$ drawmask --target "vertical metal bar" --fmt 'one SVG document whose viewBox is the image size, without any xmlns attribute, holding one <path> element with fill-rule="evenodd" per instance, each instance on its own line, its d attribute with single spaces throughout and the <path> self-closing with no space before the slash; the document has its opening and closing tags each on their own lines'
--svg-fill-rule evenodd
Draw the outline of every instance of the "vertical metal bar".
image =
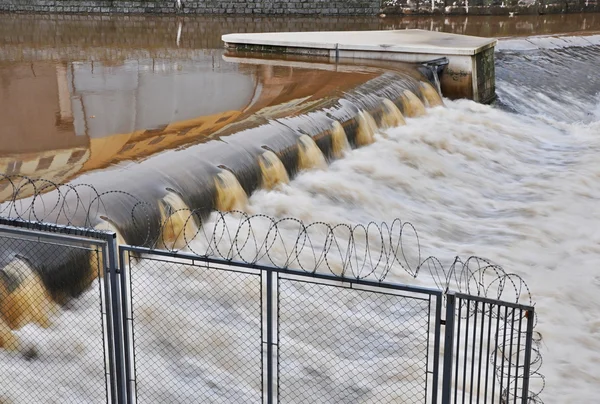
<svg viewBox="0 0 600 404">
<path fill-rule="evenodd" d="M 265 342 L 264 333 L 265 324 L 264 311 L 263 288 L 263 278 L 265 275 L 265 271 L 260 270 L 260 275 L 260 320 L 261 328 L 260 326 L 261 358 L 261 384 L 260 382 L 261 390 L 261 404 L 265 404 L 265 373 L 265 367 L 264 346 L 264 340 Z"/>
<path fill-rule="evenodd" d="M 498 343 L 500 330 L 499 329 L 501 311 L 501 307 L 499 304 L 498 306 L 496 322 L 495 341 L 494 356 L 494 360 L 493 371 L 497 374 L 497 369 Z M 493 404 L 495 400 L 496 377 L 493 378 L 491 397 L 492 399 L 491 404 Z"/>
<path fill-rule="evenodd" d="M 487 346 L 486 361 L 485 379 L 484 396 L 484 403 L 487 403 L 488 399 L 489 372 L 490 358 L 490 350 L 492 342 L 491 340 L 492 320 L 492 316 L 493 308 L 491 303 L 489 306 L 489 312 L 487 324 L 488 324 Z"/>
<path fill-rule="evenodd" d="M 521 354 L 521 346 L 522 324 L 523 317 L 524 311 L 519 309 L 519 323 L 517 337 L 517 348 L 516 352 L 517 354 L 516 363 L 515 370 L 516 368 L 515 378 L 514 401 L 513 399 L 514 404 L 517 404 L 518 391 L 519 369 L 520 361 L 519 361 Z"/>
<path fill-rule="evenodd" d="M 462 403 L 465 404 L 466 394 L 467 361 L 468 355 L 469 330 L 470 314 L 470 300 L 466 299 L 467 306 L 466 310 L 467 316 L 466 321 L 465 340 L 464 353 L 463 374 Z"/>
<path fill-rule="evenodd" d="M 439 366 L 440 352 L 441 324 L 442 299 L 442 295 L 435 295 L 436 299 L 435 308 L 436 312 L 435 316 L 434 341 L 434 351 L 432 386 L 432 403 L 437 403 L 438 391 Z M 426 395 L 427 393 L 427 387 L 426 389 Z M 431 294 L 430 297 L 431 300 Z M 427 382 L 427 376 L 426 379 Z"/>
<path fill-rule="evenodd" d="M 449 404 L 451 399 L 452 364 L 453 360 L 454 328 L 454 324 L 456 304 L 456 298 L 453 292 L 449 292 L 446 296 L 445 332 L 444 355 L 443 371 L 442 392 L 442 404 Z M 435 358 L 437 361 L 437 356 Z"/>
<path fill-rule="evenodd" d="M 125 385 L 127 401 L 128 403 L 132 403 L 132 388 L 131 383 L 134 382 L 131 372 L 132 364 L 131 350 L 132 348 L 130 338 L 130 320 L 128 316 L 129 310 L 131 303 L 127 295 L 126 268 L 125 255 L 129 253 L 127 251 L 120 248 L 118 249 L 119 259 L 121 298 L 121 315 L 123 327 L 124 364 L 125 368 Z"/>
<path fill-rule="evenodd" d="M 104 284 L 104 299 L 106 306 L 104 309 L 106 310 L 106 336 L 108 344 L 108 370 L 110 377 L 110 395 L 112 403 L 117 403 L 117 383 L 115 365 L 115 357 L 116 353 L 114 339 L 114 325 L 112 311 L 112 302 L 110 282 L 110 269 L 112 265 L 110 263 L 111 260 L 109 250 L 110 240 L 108 235 L 106 239 L 107 244 L 102 247 L 102 268 L 98 268 L 103 272 L 102 281 Z"/>
<path fill-rule="evenodd" d="M 481 314 L 481 324 L 480 329 L 481 327 L 480 336 L 479 354 L 478 365 L 479 363 L 478 370 L 477 393 L 477 404 L 479 404 L 480 400 L 481 382 L 482 363 L 483 347 L 483 341 L 485 326 L 485 313 L 486 303 L 482 302 Z"/>
<path fill-rule="evenodd" d="M 267 306 L 266 310 L 267 320 L 267 404 L 273 404 L 273 300 L 273 279 L 272 281 L 273 271 L 267 269 L 266 274 L 266 302 Z"/>
<path fill-rule="evenodd" d="M 454 403 L 457 403 L 458 393 L 459 366 L 460 358 L 460 343 L 461 327 L 462 317 L 461 313 L 462 309 L 462 299 L 459 299 L 458 304 L 458 316 L 457 314 L 458 322 L 457 332 L 456 345 L 456 351 L 455 374 L 454 399 Z"/>
<path fill-rule="evenodd" d="M 503 317 L 504 327 L 503 336 L 502 355 L 500 376 L 500 384 L 499 389 L 500 399 L 500 403 L 502 403 L 504 379 L 505 359 L 506 359 L 505 350 L 506 340 L 507 328 L 506 330 L 507 325 L 508 311 L 508 306 L 504 306 L 504 319 Z"/>
<path fill-rule="evenodd" d="M 523 367 L 523 382 L 522 386 L 523 392 L 522 404 L 527 404 L 528 400 L 529 392 L 529 386 L 530 370 L 531 360 L 532 346 L 533 334 L 534 314 L 535 314 L 533 309 L 527 311 L 527 325 L 526 334 L 525 355 Z"/>
<path fill-rule="evenodd" d="M 115 369 L 117 385 L 117 404 L 127 404 L 124 356 L 124 350 L 122 338 L 121 307 L 120 296 L 118 292 L 119 288 L 118 279 L 118 264 L 116 235 L 114 233 L 107 238 L 107 243 L 109 259 L 110 286 L 111 290 L 111 299 L 113 331 L 113 337 L 115 357 Z"/>
<path fill-rule="evenodd" d="M 469 402 L 472 403 L 473 399 L 474 375 L 476 363 L 477 363 L 475 358 L 476 346 L 477 321 L 478 301 L 474 301 L 474 306 L 473 319 L 474 317 L 473 326 L 473 334 L 472 347 L 471 366 L 470 383 L 470 387 Z"/>
<path fill-rule="evenodd" d="M 279 404 L 280 390 L 280 372 L 279 374 L 280 366 L 280 354 L 279 356 L 280 348 L 280 331 L 279 333 L 280 327 L 280 279 L 279 272 L 277 272 L 276 282 L 277 288 L 277 295 L 276 299 L 277 305 L 277 309 L 276 307 L 277 314 L 276 333 L 277 337 L 276 341 L 277 347 L 277 367 L 276 374 L 277 378 L 276 379 L 277 381 L 275 393 L 276 399 L 276 403 Z"/>
<path fill-rule="evenodd" d="M 431 356 L 429 353 L 430 349 L 430 340 L 431 322 L 432 324 L 431 315 L 432 299 L 432 295 L 429 295 L 427 301 L 427 316 L 428 317 L 426 334 L 427 336 L 425 355 L 424 382 L 425 402 L 428 402 L 429 374 L 430 369 L 429 365 L 429 361 Z M 438 318 L 437 312 L 433 314 L 435 314 L 435 318 L 434 322 L 437 322 Z M 441 321 L 441 317 L 439 320 Z"/>
<path fill-rule="evenodd" d="M 509 400 L 509 396 L 511 388 L 510 383 L 511 385 L 511 370 L 513 365 L 512 360 L 513 362 L 513 355 L 514 333 L 514 329 L 515 313 L 516 309 L 512 308 L 511 324 L 510 341 L 508 361 L 508 370 L 507 381 L 506 392 L 507 390 L 506 399 L 506 403 L 508 404 Z M 515 377 L 515 382 L 517 379 Z"/>
<path fill-rule="evenodd" d="M 115 347 L 113 335 L 113 327 L 111 299 L 111 293 L 109 285 L 110 273 L 110 260 L 108 250 L 108 246 L 104 246 L 101 248 L 102 254 L 102 268 L 97 269 L 102 272 L 102 281 L 104 288 L 104 300 L 106 307 L 101 308 L 106 311 L 106 330 L 108 349 L 108 370 L 110 378 L 110 395 L 112 403 L 117 403 L 117 387 L 115 367 Z M 97 265 L 101 265 L 99 261 Z"/>
</svg>

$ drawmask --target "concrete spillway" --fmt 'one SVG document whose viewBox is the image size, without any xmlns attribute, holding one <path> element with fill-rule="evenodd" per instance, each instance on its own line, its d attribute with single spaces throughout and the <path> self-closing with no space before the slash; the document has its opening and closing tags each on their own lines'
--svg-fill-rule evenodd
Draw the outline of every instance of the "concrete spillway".
<svg viewBox="0 0 600 404">
<path fill-rule="evenodd" d="M 49 221 L 81 226 L 96 226 L 101 216 L 117 224 L 129 243 L 149 245 L 157 239 L 162 220 L 159 203 L 169 191 L 178 194 L 188 208 L 203 215 L 215 209 L 227 210 L 228 204 L 222 205 L 217 194 L 225 185 L 219 182 L 225 172 L 231 173 L 247 196 L 259 188 L 273 186 L 273 181 L 267 177 L 276 157 L 285 170 L 287 178 L 293 178 L 299 170 L 316 163 L 308 156 L 318 151 L 326 162 L 342 156 L 344 144 L 356 147 L 372 142 L 373 131 L 378 127 L 396 125 L 406 118 L 424 113 L 425 106 L 441 104 L 441 100 L 435 88 L 435 73 L 421 65 L 397 65 L 394 70 L 370 67 L 340 66 L 334 71 L 311 68 L 307 62 L 300 66 L 296 62 L 295 67 L 262 65 L 254 96 L 236 111 L 226 109 L 224 113 L 182 121 L 135 133 L 128 138 L 123 134 L 91 138 L 89 157 L 78 176 L 70 181 L 71 187 L 89 183 L 96 190 L 88 196 L 83 192 L 65 197 L 50 187 L 41 187 L 33 181 L 15 176 L 4 178 L 1 197 L 8 202 L 3 208 L 4 214 L 17 215 L 22 213 Z M 145 202 L 143 214 L 158 228 L 148 234 L 125 226 L 132 213 L 133 199 Z M 84 206 L 98 204 L 97 194 L 102 194 L 103 207 L 73 214 L 52 206 L 70 206 L 75 203 L 68 198 L 80 198 Z M 256 60 L 237 59 L 243 69 L 256 69 Z M 34 211 L 26 210 L 33 194 L 44 197 L 34 202 Z M 131 202 L 122 194 L 108 194 L 115 189 L 131 195 Z M 91 128 L 100 126 L 104 120 L 93 119 Z M 43 170 L 35 174 L 45 179 Z M 130 161 L 137 151 L 137 162 Z M 120 152 L 107 154 L 118 147 Z M 57 205 L 52 198 L 61 200 Z M 37 168 L 44 166 L 37 161 Z"/>
<path fill-rule="evenodd" d="M 202 117 L 136 133 L 128 137 L 122 134 L 92 140 L 90 147 L 102 146 L 99 152 L 92 149 L 88 155 L 98 160 L 64 186 L 38 179 L 16 175 L 3 176 L 0 181 L 4 202 L 0 207 L 0 215 L 116 231 L 119 243 L 166 248 L 184 248 L 196 235 L 203 219 L 212 211 L 245 210 L 248 196 L 258 189 L 269 189 L 289 181 L 302 170 L 321 169 L 329 162 L 343 157 L 349 149 L 372 144 L 377 129 L 406 124 L 404 120 L 426 114 L 426 108 L 441 105 L 442 100 L 436 88 L 437 70 L 418 64 L 402 64 L 386 69 L 374 67 L 338 66 L 333 70 L 320 66 L 313 68 L 305 62 L 294 61 L 294 67 L 282 65 L 265 62 L 257 79 L 255 94 L 239 111 L 226 111 L 220 121 L 212 110 L 209 126 Z M 56 246 L 51 254 L 33 242 L 3 250 L 0 267 L 7 268 L 9 279 L 28 279 L 10 271 L 16 261 L 25 261 L 37 277 L 40 291 L 46 290 L 53 301 L 63 304 L 85 291 L 98 274 L 86 251 L 74 253 L 66 247 Z M 128 161 L 117 152 L 109 158 L 107 152 L 116 148 L 110 141 L 115 141 L 127 157 L 143 144 L 154 146 L 161 143 L 176 147 L 152 154 L 141 154 L 136 162 Z M 256 69 L 257 61 L 237 59 L 241 69 Z M 22 318 L 7 318 L 10 327 L 20 324 Z M 37 167 L 43 171 L 45 165 L 38 162 Z M 188 144 L 180 142 L 188 135 Z M 138 141 L 122 142 L 132 137 Z"/>
</svg>

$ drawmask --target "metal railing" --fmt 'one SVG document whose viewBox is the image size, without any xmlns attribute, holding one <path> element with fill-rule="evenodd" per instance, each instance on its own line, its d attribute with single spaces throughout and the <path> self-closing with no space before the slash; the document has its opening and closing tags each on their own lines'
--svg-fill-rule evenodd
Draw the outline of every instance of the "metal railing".
<svg viewBox="0 0 600 404">
<path fill-rule="evenodd" d="M 8 354 L 7 336 L 19 338 L 31 331 L 32 315 L 0 329 L 0 373 L 8 370 L 7 366 L 19 366 L 20 374 L 0 390 L 0 397 L 16 403 L 37 401 L 136 403 L 162 402 L 269 403 L 339 403 L 354 402 L 457 403 L 461 402 L 506 403 L 539 402 L 539 398 L 528 391 L 532 363 L 539 361 L 533 350 L 534 307 L 444 290 L 398 284 L 381 279 L 374 280 L 286 268 L 185 253 L 130 246 L 116 247 L 115 234 L 0 218 L 0 315 L 7 322 L 6 302 L 12 300 L 19 285 L 38 285 L 37 292 L 28 300 L 15 300 L 24 312 L 34 312 L 46 303 L 57 306 L 49 321 L 14 348 L 20 355 Z M 21 258 L 20 252 L 27 252 L 27 270 L 11 270 Z"/>
<path fill-rule="evenodd" d="M 495 404 L 521 403 L 525 404 L 529 402 L 529 380 L 533 339 L 534 311 L 533 307 L 462 294 L 447 293 L 445 333 L 444 372 L 442 403 L 452 403 L 477 402 Z"/>
</svg>

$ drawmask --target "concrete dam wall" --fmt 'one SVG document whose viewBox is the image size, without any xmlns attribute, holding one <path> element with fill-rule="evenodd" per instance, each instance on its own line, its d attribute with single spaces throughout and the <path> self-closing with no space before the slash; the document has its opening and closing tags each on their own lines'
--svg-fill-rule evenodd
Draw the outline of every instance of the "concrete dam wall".
<svg viewBox="0 0 600 404">
<path fill-rule="evenodd" d="M 425 15 L 429 14 L 444 15 L 504 15 L 515 14 L 520 15 L 595 12 L 600 11 L 600 1 L 595 0 L 482 0 L 390 0 L 384 2 L 382 12 L 387 15 Z"/>
<path fill-rule="evenodd" d="M 374 16 L 382 13 L 388 15 L 421 15 L 425 14 L 462 15 L 506 15 L 510 13 L 519 14 L 542 14 L 596 12 L 600 12 L 600 0 L 594 0 L 424 0 L 248 0 L 139 0 L 135 1 L 123 0 L 3 0 L 0 4 L 0 12 L 79 14 L 164 14 L 263 15 L 355 15 Z"/>
<path fill-rule="evenodd" d="M 377 15 L 381 9 L 381 0 L 233 0 L 224 1 L 218 0 L 147 0 L 133 1 L 111 0 L 5 0 L 0 3 L 0 11 L 25 12 L 80 13 L 105 13 L 140 14 L 144 13 L 159 14 L 237 14 L 250 15 L 254 14 L 263 15 L 314 15 L 318 14 L 327 15 Z"/>
</svg>

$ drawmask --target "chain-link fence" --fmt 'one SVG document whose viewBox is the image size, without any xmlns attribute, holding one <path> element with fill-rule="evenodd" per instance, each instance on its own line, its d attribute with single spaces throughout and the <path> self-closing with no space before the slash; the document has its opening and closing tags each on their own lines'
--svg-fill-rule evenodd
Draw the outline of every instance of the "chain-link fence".
<svg viewBox="0 0 600 404">
<path fill-rule="evenodd" d="M 283 278 L 279 282 L 279 399 L 285 403 L 423 403 L 427 402 L 427 393 L 430 320 L 433 324 L 431 295 L 406 297 L 383 290 L 357 290 L 340 285 L 316 283 L 310 278 L 292 280 Z"/>
<path fill-rule="evenodd" d="M 482 297 L 412 286 L 241 262 L 203 256 L 127 246 L 116 247 L 116 234 L 0 219 L 0 402 L 15 403 L 233 403 L 447 403 L 468 401 L 529 403 L 539 399 L 529 392 L 530 375 L 541 363 L 533 340 L 534 308 Z"/>
<path fill-rule="evenodd" d="M 93 403 L 112 402 L 115 391 L 113 359 L 108 353 L 112 344 L 111 319 L 107 304 L 108 290 L 105 285 L 106 241 L 84 237 L 75 237 L 0 226 L 0 403 Z"/>
<path fill-rule="evenodd" d="M 186 262 L 159 255 L 146 255 L 139 261 L 132 252 L 127 254 L 126 291 L 131 304 L 125 318 L 130 334 L 134 366 L 131 370 L 134 374 L 132 401 L 143 403 L 165 402 L 172 403 L 210 402 L 215 403 L 261 403 L 263 386 L 262 369 L 262 324 L 261 271 L 239 270 L 208 262 Z"/>
<path fill-rule="evenodd" d="M 125 308 L 126 335 L 131 342 L 130 395 L 132 402 L 297 403 L 399 402 L 421 403 L 436 399 L 437 365 L 433 358 L 439 354 L 439 319 L 442 295 L 440 291 L 407 287 L 401 288 L 358 280 L 341 281 L 333 275 L 321 275 L 229 262 L 218 262 L 206 258 L 128 247 L 120 251 L 125 264 L 123 300 L 131 305 Z"/>
</svg>

